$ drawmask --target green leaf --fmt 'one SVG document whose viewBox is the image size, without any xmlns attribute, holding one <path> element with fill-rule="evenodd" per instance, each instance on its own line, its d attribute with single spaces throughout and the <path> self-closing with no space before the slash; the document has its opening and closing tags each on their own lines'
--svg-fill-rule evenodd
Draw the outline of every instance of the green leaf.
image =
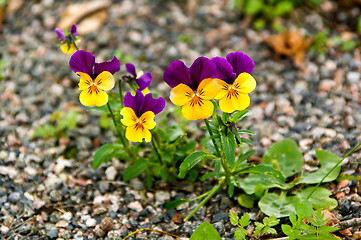
<svg viewBox="0 0 361 240">
<path fill-rule="evenodd" d="M 191 237 L 190 240 L 221 240 L 221 238 L 219 234 L 215 228 L 209 223 L 207 222 L 203 222 L 194 232 Z"/>
<path fill-rule="evenodd" d="M 322 225 L 324 226 L 321 226 L 317 229 L 319 233 L 329 233 L 334 232 L 338 230 L 339 230 L 339 228 L 330 226 Z M 325 223 L 327 223 L 329 219 L 327 219 L 327 222 Z"/>
<path fill-rule="evenodd" d="M 256 227 L 254 233 L 253 231 L 253 235 L 258 236 L 264 233 L 267 227 L 268 226 L 266 226 L 263 224 L 259 222 L 256 222 L 254 223 Z"/>
<path fill-rule="evenodd" d="M 247 3 L 244 7 L 244 12 L 248 15 L 255 15 L 262 11 L 262 9 L 263 5 L 264 5 L 262 0 L 250 0 L 252 1 L 247 1 Z"/>
<path fill-rule="evenodd" d="M 234 234 L 235 240 L 241 240 L 245 239 L 246 235 L 247 235 L 247 231 L 246 230 L 242 228 L 238 228 L 238 230 L 237 228 Z"/>
<path fill-rule="evenodd" d="M 267 217 L 263 219 L 263 223 L 266 225 L 271 227 L 276 225 L 278 224 L 280 220 L 278 219 L 274 216 L 269 216 L 271 217 Z"/>
<path fill-rule="evenodd" d="M 103 145 L 99 148 L 97 150 L 95 154 L 92 162 L 92 166 L 94 170 L 98 168 L 103 162 L 108 162 L 114 155 L 114 153 L 122 148 L 122 146 L 118 144 L 107 144 Z"/>
<path fill-rule="evenodd" d="M 184 178 L 189 170 L 193 168 L 195 166 L 206 157 L 208 156 L 212 156 L 213 155 L 200 151 L 190 154 L 184 161 L 183 161 L 179 168 L 179 173 L 178 177 L 180 178 Z"/>
<path fill-rule="evenodd" d="M 231 181 L 228 186 L 228 194 L 229 198 L 233 198 L 232 197 L 234 193 L 234 190 L 235 186 L 233 181 Z"/>
<path fill-rule="evenodd" d="M 319 227 L 325 225 L 328 221 L 330 219 L 324 219 L 325 214 L 323 213 L 321 209 L 319 209 L 315 211 L 313 215 L 313 219 L 309 219 L 311 224 L 316 227 Z"/>
<path fill-rule="evenodd" d="M 295 209 L 297 214 L 300 219 L 310 218 L 313 214 L 314 211 L 313 210 L 312 203 L 310 201 L 306 200 L 303 201 L 298 203 L 297 202 Z"/>
<path fill-rule="evenodd" d="M 332 194 L 329 190 L 319 187 L 312 195 L 310 199 L 309 200 L 312 204 L 314 209 L 326 209 L 331 210 L 335 208 L 338 204 L 337 200 L 328 197 Z M 302 200 L 306 200 L 310 193 L 313 191 L 314 187 L 310 187 L 308 188 L 300 191 L 296 193 L 294 193 L 296 196 Z"/>
<path fill-rule="evenodd" d="M 181 199 L 177 199 L 179 200 L 175 200 L 165 204 L 165 208 L 168 210 L 175 208 L 185 203 L 192 201 L 193 200 Z"/>
<path fill-rule="evenodd" d="M 238 111 L 233 114 L 229 119 L 229 122 L 235 123 L 235 124 L 242 120 L 244 118 L 248 116 L 252 115 L 252 111 L 251 113 L 250 110 L 245 109 L 245 110 Z"/>
<path fill-rule="evenodd" d="M 245 134 L 254 135 L 256 134 L 252 131 L 248 130 L 245 130 L 241 129 L 243 130 L 238 130 L 239 135 L 240 134 Z"/>
<path fill-rule="evenodd" d="M 234 169 L 235 169 L 239 168 L 240 164 L 251 156 L 257 151 L 255 150 L 251 150 L 249 151 L 248 151 L 240 156 L 237 161 L 235 165 L 234 164 Z"/>
<path fill-rule="evenodd" d="M 166 128 L 166 132 L 169 136 L 169 138 L 170 142 L 174 142 L 176 140 L 180 137 L 184 135 L 184 133 L 182 129 L 178 126 L 171 126 Z"/>
<path fill-rule="evenodd" d="M 249 225 L 250 223 L 250 217 L 248 213 L 245 213 L 245 215 L 244 213 L 239 221 L 239 224 L 243 227 L 245 227 Z"/>
<path fill-rule="evenodd" d="M 135 160 L 133 165 L 128 167 L 124 172 L 123 176 L 123 180 L 125 181 L 129 181 L 131 179 L 136 177 L 145 171 L 148 167 L 148 161 L 144 158 L 140 158 L 136 160 Z"/>
<path fill-rule="evenodd" d="M 56 135 L 56 131 L 55 127 L 49 124 L 43 124 L 45 125 L 41 125 L 36 128 L 33 135 L 34 139 L 36 137 L 46 138 L 49 137 L 55 137 Z"/>
<path fill-rule="evenodd" d="M 237 144 L 236 143 L 235 136 L 232 132 L 228 132 L 227 135 L 228 136 L 221 135 L 221 142 L 222 148 L 224 152 L 226 158 L 231 168 L 232 168 L 235 162 L 236 148 Z"/>
<path fill-rule="evenodd" d="M 289 218 L 291 222 L 293 227 L 295 227 L 297 223 L 297 217 L 295 212 L 291 212 L 293 213 L 290 213 Z M 296 210 L 297 208 L 297 203 L 296 205 Z"/>
<path fill-rule="evenodd" d="M 264 156 L 264 164 L 271 166 L 274 164 L 271 162 L 276 161 L 284 177 L 286 178 L 294 175 L 302 170 L 303 160 L 303 156 L 299 149 L 297 144 L 294 140 L 290 139 L 284 139 L 272 145 L 266 152 Z"/>
<path fill-rule="evenodd" d="M 234 211 L 230 209 L 229 212 L 229 217 L 232 225 L 237 226 L 238 224 L 239 218 L 237 212 Z"/>
<path fill-rule="evenodd" d="M 242 206 L 248 208 L 252 208 L 254 203 L 255 198 L 251 195 L 245 194 L 241 194 L 238 198 L 238 203 Z"/>
<path fill-rule="evenodd" d="M 254 194 L 256 190 L 256 186 L 260 184 L 262 187 L 262 192 L 266 189 L 267 189 L 279 186 L 277 184 L 269 181 L 264 181 L 258 174 L 254 174 L 250 173 L 246 178 L 242 179 L 240 179 L 240 183 L 242 188 L 245 193 L 250 194 Z"/>
<path fill-rule="evenodd" d="M 316 151 L 316 155 L 319 161 L 321 166 L 320 167 L 316 172 L 308 173 L 302 175 L 299 183 L 310 184 L 314 184 L 320 182 L 325 175 L 337 164 L 339 163 L 340 159 L 337 155 L 334 154 L 324 150 L 314 150 Z M 323 182 L 329 182 L 335 180 L 338 176 L 340 172 L 341 168 L 341 166 L 336 167 Z"/>
<path fill-rule="evenodd" d="M 259 202 L 259 206 L 262 212 L 269 216 L 274 216 L 278 218 L 285 217 L 289 216 L 294 210 L 295 212 L 295 204 L 300 200 L 296 197 L 289 197 L 281 195 L 279 195 L 275 193 L 270 193 L 272 194 L 267 194 L 264 196 L 262 198 Z"/>
<path fill-rule="evenodd" d="M 274 16 L 281 16 L 286 14 L 292 11 L 293 7 L 293 6 L 292 2 L 288 1 L 280 1 L 276 6 L 274 10 Z"/>
<path fill-rule="evenodd" d="M 292 227 L 288 225 L 284 224 L 282 224 L 281 227 L 282 230 L 285 235 L 289 236 L 293 231 Z"/>
<path fill-rule="evenodd" d="M 201 181 L 204 181 L 216 176 L 216 173 L 214 172 L 209 172 L 205 174 L 201 177 Z"/>
</svg>

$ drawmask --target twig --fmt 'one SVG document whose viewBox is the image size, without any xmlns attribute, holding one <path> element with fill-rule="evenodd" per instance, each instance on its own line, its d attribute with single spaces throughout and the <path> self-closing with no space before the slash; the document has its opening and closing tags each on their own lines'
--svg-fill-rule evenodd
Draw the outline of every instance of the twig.
<svg viewBox="0 0 361 240">
<path fill-rule="evenodd" d="M 343 221 L 333 226 L 334 227 L 336 227 L 340 229 L 338 230 L 343 230 L 348 228 L 357 226 L 361 226 L 361 218 L 354 218 L 352 219 Z"/>
<path fill-rule="evenodd" d="M 174 234 L 164 231 L 156 229 L 148 228 L 141 228 L 143 229 L 139 229 L 133 232 L 126 236 L 123 240 L 125 240 L 131 236 L 139 232 L 144 231 L 152 231 L 165 234 L 169 235 L 176 238 L 180 238 L 181 237 Z"/>
</svg>

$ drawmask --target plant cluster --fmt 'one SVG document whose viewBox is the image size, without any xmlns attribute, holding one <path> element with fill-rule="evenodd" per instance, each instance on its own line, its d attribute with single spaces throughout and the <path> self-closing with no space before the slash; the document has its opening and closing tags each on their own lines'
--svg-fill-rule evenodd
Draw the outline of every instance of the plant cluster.
<svg viewBox="0 0 361 240">
<path fill-rule="evenodd" d="M 282 225 L 282 231 L 291 238 L 298 234 L 322 236 L 335 230 L 324 226 L 325 222 L 319 209 L 332 209 L 337 206 L 337 201 L 329 197 L 331 193 L 325 188 L 319 188 L 321 183 L 333 181 L 339 176 L 341 162 L 361 145 L 360 143 L 342 158 L 323 150 L 316 150 L 315 154 L 321 165 L 317 171 L 310 173 L 302 173 L 303 157 L 296 143 L 290 139 L 285 139 L 272 145 L 265 153 L 262 165 L 252 165 L 246 160 L 256 152 L 252 148 L 253 144 L 247 136 L 255 133 L 246 129 L 240 128 L 240 122 L 252 113 L 246 109 L 250 104 L 249 94 L 256 88 L 256 81 L 251 75 L 254 69 L 254 61 L 243 52 L 231 52 L 225 58 L 217 57 L 210 59 L 199 56 L 189 68 L 181 61 L 174 61 L 165 69 L 164 80 L 170 87 L 170 101 L 179 108 L 166 106 L 165 100 L 149 88 L 153 76 L 148 72 L 136 71 L 136 67 L 130 63 L 124 64 L 128 74 L 116 79 L 115 75 L 120 69 L 120 62 L 116 56 L 111 61 L 96 63 L 93 53 L 77 49 L 76 26 L 73 26 L 71 33 L 56 29 L 60 39 L 69 52 L 71 46 L 75 52 L 71 57 L 69 63 L 70 67 L 79 78 L 80 103 L 93 111 L 101 111 L 105 117 L 102 121 L 112 120 L 112 127 L 119 138 L 114 142 L 103 145 L 96 151 L 92 164 L 94 169 L 114 158 L 126 161 L 130 164 L 123 174 L 123 180 L 127 181 L 142 174 L 148 187 L 152 186 L 155 179 L 162 179 L 165 183 L 185 178 L 190 181 L 214 179 L 218 182 L 213 189 L 193 199 L 178 199 L 165 205 L 168 209 L 187 202 L 199 201 L 198 205 L 185 217 L 185 221 L 189 220 L 202 206 L 220 190 L 226 189 L 230 198 L 236 193 L 235 188 L 245 192 L 238 196 L 239 205 L 250 209 L 256 200 L 261 211 L 270 217 L 255 223 L 256 228 L 252 235 L 276 234 L 274 227 L 282 217 L 289 217 L 292 225 Z M 189 120 L 194 121 L 203 120 L 206 133 L 201 142 L 189 139 L 185 126 Z M 247 213 L 239 219 L 237 214 L 231 211 L 230 215 L 231 223 L 239 227 L 235 233 L 236 239 L 243 239 L 247 233 L 245 227 L 251 223 Z M 74 127 L 79 119 L 77 113 L 70 113 L 75 115 L 65 115 L 63 120 L 58 120 L 51 136 L 58 136 L 65 127 L 62 121 L 72 122 L 70 128 Z M 191 239 L 208 239 L 196 237 L 209 235 L 216 236 L 216 230 L 208 223 L 203 223 L 194 233 Z M 35 135 L 45 137 L 44 129 L 38 128 Z M 311 225 L 301 223 L 304 218 L 308 219 Z M 205 167 L 207 171 L 198 171 L 200 167 Z M 111 92 L 117 84 L 118 90 Z M 124 95 L 123 89 L 129 89 Z M 313 215 L 313 208 L 318 209 Z M 310 183 L 317 186 L 309 187 Z M 200 172 L 205 173 L 199 177 Z"/>
</svg>

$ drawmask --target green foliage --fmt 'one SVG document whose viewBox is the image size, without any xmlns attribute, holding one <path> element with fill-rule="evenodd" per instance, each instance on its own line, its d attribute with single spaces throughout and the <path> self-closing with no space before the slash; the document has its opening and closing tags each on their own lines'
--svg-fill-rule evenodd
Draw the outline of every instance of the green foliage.
<svg viewBox="0 0 361 240">
<path fill-rule="evenodd" d="M 134 59 L 132 55 L 125 54 L 122 50 L 119 49 L 115 51 L 114 56 L 117 57 L 120 62 L 121 65 L 127 63 L 132 62 Z"/>
<path fill-rule="evenodd" d="M 287 235 L 291 240 L 295 239 L 299 239 L 303 240 L 310 239 L 324 240 L 328 239 L 330 240 L 335 239 L 333 240 L 340 239 L 329 234 L 339 229 L 335 227 L 326 226 L 329 219 L 324 219 L 324 214 L 320 208 L 315 212 L 313 211 L 311 202 L 306 200 L 302 202 L 299 202 L 296 206 L 296 212 L 292 212 L 290 215 L 290 221 L 292 225 L 284 224 L 281 226 L 283 233 Z M 307 219 L 310 224 L 306 224 L 302 219 Z"/>
<path fill-rule="evenodd" d="M 75 110 L 71 110 L 67 112 L 65 112 L 57 111 L 52 114 L 50 118 L 50 123 L 48 123 L 41 125 L 36 128 L 34 132 L 33 137 L 40 137 L 44 138 L 53 137 L 59 138 L 65 136 L 65 129 L 72 130 L 76 127 L 77 123 L 81 120 L 83 116 Z"/>
<path fill-rule="evenodd" d="M 199 225 L 190 238 L 190 240 L 221 240 L 221 238 L 219 234 L 215 228 L 209 223 L 207 222 L 203 222 L 203 223 Z"/>
<path fill-rule="evenodd" d="M 340 36 L 336 36 L 331 39 L 331 45 L 333 45 L 342 49 L 342 51 L 351 51 L 357 47 L 357 42 L 355 40 L 351 39 L 347 40 L 343 38 Z"/>
<path fill-rule="evenodd" d="M 212 156 L 213 155 L 200 151 L 199 152 L 195 152 L 188 156 L 182 163 L 179 168 L 179 173 L 178 177 L 183 178 L 184 178 L 188 171 L 201 161 L 206 157 L 208 156 Z"/>
<path fill-rule="evenodd" d="M 123 180 L 125 181 L 129 181 L 129 180 L 138 176 L 142 173 L 147 169 L 149 164 L 148 163 L 147 159 L 143 158 L 138 158 L 140 159 L 135 160 L 133 165 L 128 167 L 124 172 L 123 176 Z"/>
<path fill-rule="evenodd" d="M 340 161 L 340 158 L 336 155 L 326 151 L 322 150 L 315 150 L 317 158 L 319 161 L 321 166 L 319 168 L 316 172 L 308 173 L 303 174 L 300 180 L 300 183 L 310 184 L 314 184 L 320 182 L 325 175 Z M 340 172 L 342 166 L 338 166 L 329 174 L 327 178 L 322 181 L 325 182 L 330 182 L 335 180 L 338 176 Z"/>
<path fill-rule="evenodd" d="M 112 144 L 106 144 L 100 147 L 96 152 L 93 158 L 92 165 L 92 166 L 94 170 L 98 168 L 103 162 L 109 162 L 111 159 L 112 158 L 120 154 L 122 154 L 124 157 L 125 159 L 126 155 L 126 151 L 125 153 L 123 149 L 122 150 L 123 146 L 119 144 L 114 143 Z"/>
<path fill-rule="evenodd" d="M 238 214 L 232 210 L 229 210 L 229 217 L 232 225 L 240 227 L 235 231 L 234 235 L 236 240 L 241 240 L 246 238 L 247 232 L 245 228 L 247 226 L 250 224 L 250 218 L 247 212 L 239 219 Z"/>
<path fill-rule="evenodd" d="M 189 44 L 193 42 L 193 36 L 191 35 L 184 34 L 180 34 L 178 37 L 179 41 L 184 43 Z"/>
<path fill-rule="evenodd" d="M 4 60 L 0 60 L 0 81 L 4 79 L 5 64 L 5 61 Z M 1 3 L 0 1 L 0 5 L 1 7 Z"/>
<path fill-rule="evenodd" d="M 273 228 L 272 227 L 277 225 L 278 224 L 280 220 L 273 216 L 269 217 L 267 217 L 263 219 L 263 223 L 255 222 L 256 227 L 254 232 L 252 233 L 257 236 L 261 236 L 267 233 L 269 234 L 276 235 L 277 233 L 277 231 Z"/>
<path fill-rule="evenodd" d="M 319 54 L 323 54 L 327 51 L 328 47 L 329 37 L 330 30 L 328 29 L 326 29 L 322 31 L 313 36 L 313 41 L 309 49 L 312 51 L 314 51 Z"/>
</svg>

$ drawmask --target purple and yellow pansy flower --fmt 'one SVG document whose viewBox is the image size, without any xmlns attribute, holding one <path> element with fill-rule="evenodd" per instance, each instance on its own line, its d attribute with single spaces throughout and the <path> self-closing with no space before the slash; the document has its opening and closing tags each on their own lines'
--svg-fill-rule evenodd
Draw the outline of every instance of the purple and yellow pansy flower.
<svg viewBox="0 0 361 240">
<path fill-rule="evenodd" d="M 240 52 L 234 52 L 227 55 L 226 59 L 220 57 L 216 57 L 211 59 L 213 63 L 217 66 L 217 74 L 218 82 L 220 86 L 220 90 L 218 94 L 215 98 L 220 99 L 219 104 L 221 110 L 227 113 L 231 113 L 237 110 L 242 110 L 246 108 L 250 105 L 250 98 L 248 94 L 254 90 L 256 86 L 256 82 L 254 78 L 250 75 L 254 68 L 254 62 L 249 56 L 244 53 Z"/>
<path fill-rule="evenodd" d="M 80 76 L 79 89 L 81 91 L 79 98 L 80 102 L 85 106 L 102 106 L 108 103 L 108 94 L 104 91 L 109 91 L 114 87 L 115 83 L 114 79 L 113 74 L 120 70 L 120 65 L 119 60 L 115 57 L 110 61 L 107 62 L 95 63 L 95 57 L 89 52 L 82 50 L 80 50 L 73 54 L 69 62 L 70 67 L 76 74 Z"/>
<path fill-rule="evenodd" d="M 126 71 L 132 75 L 136 83 L 139 87 L 139 91 L 140 89 L 145 96 L 149 91 L 148 87 L 150 84 L 152 80 L 152 78 L 151 73 L 148 72 L 144 73 L 141 71 L 137 73 L 134 65 L 130 63 L 125 63 Z"/>
<path fill-rule="evenodd" d="M 79 36 L 78 38 L 77 35 L 77 26 L 75 25 L 73 25 L 70 33 L 67 33 L 66 30 L 64 30 L 57 28 L 55 30 L 61 42 L 59 45 L 63 53 L 69 54 L 77 50 L 77 46 L 76 45 L 80 40 Z"/>
<path fill-rule="evenodd" d="M 152 137 L 150 130 L 154 128 L 156 124 L 154 121 L 154 116 L 161 112 L 165 106 L 165 100 L 161 97 L 154 99 L 151 93 L 144 95 L 140 90 L 136 90 L 136 93 L 134 97 L 129 91 L 125 96 L 123 102 L 125 107 L 121 111 L 121 115 L 124 117 L 121 121 L 123 125 L 127 126 L 125 135 L 128 140 L 134 142 L 141 142 L 144 138 L 146 142 L 150 142 Z"/>
<path fill-rule="evenodd" d="M 164 73 L 164 80 L 172 89 L 170 95 L 170 99 L 172 103 L 178 106 L 182 106 L 182 115 L 188 120 L 196 120 L 209 118 L 213 114 L 214 106 L 210 100 L 214 98 L 218 93 L 220 88 L 218 83 L 214 78 L 216 75 L 216 65 L 210 60 L 204 57 L 198 57 L 189 69 L 182 61 L 173 61 L 170 66 L 167 67 Z"/>
</svg>

